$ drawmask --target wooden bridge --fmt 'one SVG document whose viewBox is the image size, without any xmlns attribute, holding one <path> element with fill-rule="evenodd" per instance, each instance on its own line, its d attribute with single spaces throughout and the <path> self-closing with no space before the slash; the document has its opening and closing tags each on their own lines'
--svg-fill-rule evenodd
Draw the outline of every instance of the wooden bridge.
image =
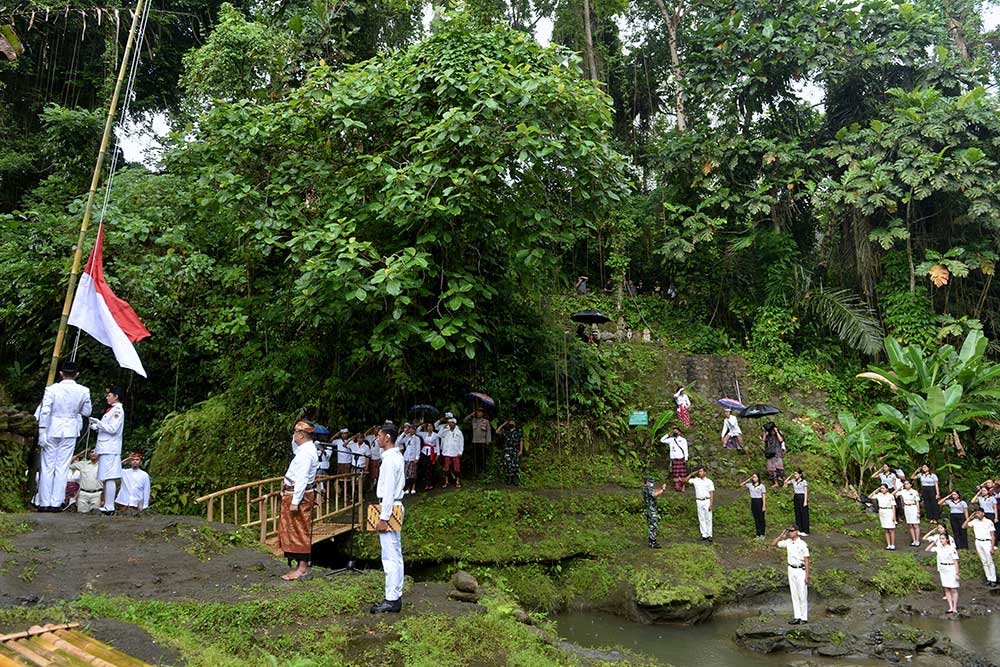
<svg viewBox="0 0 1000 667">
<path fill-rule="evenodd" d="M 198 498 L 195 502 L 207 504 L 207 520 L 211 522 L 227 523 L 247 528 L 258 528 L 260 541 L 276 553 L 280 553 L 277 544 L 283 477 L 275 477 L 230 487 Z M 364 531 L 365 524 L 363 492 L 366 475 L 346 474 L 316 476 L 316 501 L 314 509 L 312 544 L 317 543 L 351 531 Z"/>
</svg>

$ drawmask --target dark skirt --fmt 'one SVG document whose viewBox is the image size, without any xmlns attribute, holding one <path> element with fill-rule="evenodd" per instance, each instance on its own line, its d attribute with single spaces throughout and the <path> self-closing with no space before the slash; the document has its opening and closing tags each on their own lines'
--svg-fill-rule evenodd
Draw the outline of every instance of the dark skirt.
<svg viewBox="0 0 1000 667">
<path fill-rule="evenodd" d="M 949 516 L 952 534 L 954 539 L 956 548 L 961 549 L 969 549 L 967 530 L 961 527 L 965 520 L 965 514 L 950 513 Z"/>
<path fill-rule="evenodd" d="M 759 537 L 765 535 L 765 513 L 763 509 L 763 498 L 751 498 L 751 511 L 754 519 L 756 534 Z"/>
<path fill-rule="evenodd" d="M 793 498 L 794 508 L 795 523 L 801 533 L 810 533 L 809 518 L 809 507 L 804 505 L 805 501 L 805 494 L 794 494 Z"/>
<path fill-rule="evenodd" d="M 278 546 L 284 553 L 286 558 L 298 560 L 307 560 L 311 554 L 312 540 L 312 511 L 314 504 L 314 492 L 310 490 L 305 493 L 297 509 L 292 511 L 291 505 L 293 496 L 291 491 L 283 491 L 278 536 Z"/>
<path fill-rule="evenodd" d="M 672 477 L 674 479 L 682 479 L 688 477 L 688 469 L 687 462 L 683 459 L 670 459 L 671 463 Z"/>
<path fill-rule="evenodd" d="M 941 519 L 941 507 L 938 505 L 934 486 L 921 486 L 921 494 L 924 504 L 924 511 L 927 519 L 936 521 Z"/>
</svg>

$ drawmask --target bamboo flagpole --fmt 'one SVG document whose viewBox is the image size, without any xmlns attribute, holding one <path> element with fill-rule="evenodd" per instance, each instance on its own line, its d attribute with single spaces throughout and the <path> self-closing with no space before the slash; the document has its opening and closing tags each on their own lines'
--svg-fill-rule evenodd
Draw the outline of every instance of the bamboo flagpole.
<svg viewBox="0 0 1000 667">
<path fill-rule="evenodd" d="M 113 127 L 122 85 L 127 71 L 130 55 L 135 41 L 137 30 L 146 0 L 137 0 L 132 21 L 105 124 L 99 152 L 93 173 L 78 240 L 75 248 L 70 276 L 52 356 L 46 385 L 52 384 L 55 380 L 56 372 L 64 344 L 68 321 L 80 270 L 83 246 L 93 209 L 93 205 Z"/>
</svg>

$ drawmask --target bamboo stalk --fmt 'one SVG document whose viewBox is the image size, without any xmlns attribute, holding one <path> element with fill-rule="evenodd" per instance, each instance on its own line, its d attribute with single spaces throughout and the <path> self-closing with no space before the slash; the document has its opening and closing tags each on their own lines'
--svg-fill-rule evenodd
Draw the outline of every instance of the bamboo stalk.
<svg viewBox="0 0 1000 667">
<path fill-rule="evenodd" d="M 74 253 L 72 267 L 63 306 L 46 384 L 50 385 L 54 382 L 59 360 L 61 356 L 67 328 L 68 321 L 81 264 L 82 252 L 87 230 L 92 214 L 95 197 L 113 127 L 121 89 L 127 70 L 145 0 L 137 0 L 130 31 L 127 40 L 105 124 L 98 157 L 94 169 L 78 240 Z"/>
<path fill-rule="evenodd" d="M 58 625 L 36 626 L 32 626 L 29 630 L 21 632 L 0 636 L 0 642 L 4 642 L 29 637 L 51 631 L 80 627 L 80 623 L 67 623 L 69 624 Z"/>
<path fill-rule="evenodd" d="M 96 640 L 91 637 L 76 630 L 59 630 L 55 633 L 66 641 L 95 655 L 103 658 L 121 667 L 150 667 L 147 663 Z"/>
</svg>

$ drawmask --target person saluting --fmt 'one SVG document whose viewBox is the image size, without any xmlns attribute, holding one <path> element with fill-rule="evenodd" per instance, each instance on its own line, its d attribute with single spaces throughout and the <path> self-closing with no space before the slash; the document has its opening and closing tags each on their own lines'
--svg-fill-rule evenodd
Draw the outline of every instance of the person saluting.
<svg viewBox="0 0 1000 667">
<path fill-rule="evenodd" d="M 89 388 L 75 382 L 80 371 L 74 361 L 65 361 L 61 366 L 59 382 L 46 387 L 41 405 L 38 411 L 38 440 L 41 450 L 41 461 L 38 488 L 35 503 L 39 512 L 58 512 L 64 502 L 69 468 L 82 427 L 81 417 L 89 417 L 92 410 Z"/>
<path fill-rule="evenodd" d="M 792 525 L 785 530 L 772 542 L 772 546 L 786 550 L 788 579 L 793 608 L 793 619 L 788 622 L 793 625 L 808 623 L 808 586 L 811 582 L 810 559 L 808 546 L 799 536 L 798 526 Z"/>
</svg>

